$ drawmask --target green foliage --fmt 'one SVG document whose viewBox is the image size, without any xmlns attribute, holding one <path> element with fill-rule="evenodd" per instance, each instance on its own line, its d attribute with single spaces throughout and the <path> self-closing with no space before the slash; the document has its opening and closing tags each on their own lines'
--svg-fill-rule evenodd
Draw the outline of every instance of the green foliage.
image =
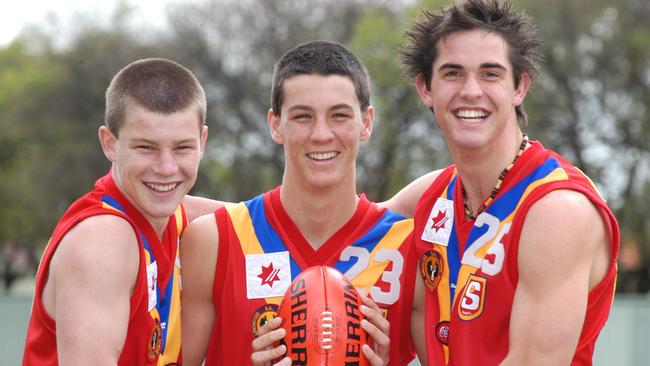
<svg viewBox="0 0 650 366">
<path fill-rule="evenodd" d="M 126 2 L 115 13 L 108 28 L 97 26 L 92 18 L 80 22 L 61 47 L 59 35 L 42 28 L 23 35 L 20 39 L 0 50 L 0 226 L 0 246 L 7 240 L 28 240 L 42 246 L 62 211 L 109 168 L 97 141 L 97 130 L 103 119 L 104 91 L 111 77 L 124 65 L 140 57 L 169 57 L 191 68 L 204 84 L 208 97 L 209 144 L 194 193 L 231 201 L 245 199 L 280 183 L 283 164 L 282 149 L 269 138 L 266 121 L 273 64 L 283 53 L 300 42 L 315 39 L 336 40 L 349 46 L 365 63 L 372 79 L 372 102 L 377 111 L 372 140 L 362 147 L 358 167 L 359 189 L 375 200 L 385 199 L 415 177 L 449 163 L 448 151 L 430 112 L 420 102 L 411 83 L 402 75 L 396 52 L 404 40 L 404 28 L 424 9 L 435 11 L 452 1 L 432 0 L 404 4 L 386 0 L 331 1 L 213 1 L 178 3 L 169 9 L 169 28 L 159 34 L 128 27 L 131 9 Z M 647 117 L 650 100 L 650 2 L 635 0 L 515 0 L 515 7 L 523 7 L 532 15 L 545 40 L 543 52 L 546 59 L 540 75 L 525 104 L 531 122 L 526 128 L 532 137 L 561 152 L 590 175 L 616 211 L 626 240 L 642 247 L 647 256 L 650 252 L 650 209 L 647 198 L 650 193 L 650 122 Z"/>
</svg>

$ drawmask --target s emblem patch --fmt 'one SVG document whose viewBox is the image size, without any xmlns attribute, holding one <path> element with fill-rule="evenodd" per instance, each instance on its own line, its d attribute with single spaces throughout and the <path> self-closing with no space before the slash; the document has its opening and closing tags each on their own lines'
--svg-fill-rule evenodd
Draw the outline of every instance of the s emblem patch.
<svg viewBox="0 0 650 366">
<path fill-rule="evenodd" d="M 251 324 L 251 329 L 254 336 L 256 337 L 260 328 L 269 321 L 276 317 L 279 306 L 275 304 L 266 304 L 255 311 L 252 317 Z"/>
<path fill-rule="evenodd" d="M 444 262 L 441 255 L 438 251 L 432 250 L 434 251 L 428 251 L 421 257 L 420 264 L 420 270 L 422 278 L 425 284 L 428 291 L 432 291 L 436 289 L 442 277 L 444 270 Z"/>
<path fill-rule="evenodd" d="M 465 287 L 462 298 L 460 300 L 458 308 L 458 314 L 461 319 L 466 320 L 472 320 L 481 315 L 485 300 L 487 283 L 487 279 L 475 274 L 471 274 Z"/>
</svg>

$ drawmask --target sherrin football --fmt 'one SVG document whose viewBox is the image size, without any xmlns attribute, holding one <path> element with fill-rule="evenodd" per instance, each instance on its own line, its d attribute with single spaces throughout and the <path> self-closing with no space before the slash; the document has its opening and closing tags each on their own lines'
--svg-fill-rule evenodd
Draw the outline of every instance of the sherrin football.
<svg viewBox="0 0 650 366">
<path fill-rule="evenodd" d="M 362 314 L 360 308 L 362 301 L 359 294 L 340 272 L 333 268 L 325 266 L 314 266 L 306 269 L 296 277 L 286 292 L 279 307 L 278 314 L 282 319 L 286 334 L 282 341 L 287 347 L 287 356 L 292 359 L 292 365 L 369 365 L 367 360 L 361 349 L 362 345 L 367 343 L 367 334 L 361 327 Z"/>
</svg>

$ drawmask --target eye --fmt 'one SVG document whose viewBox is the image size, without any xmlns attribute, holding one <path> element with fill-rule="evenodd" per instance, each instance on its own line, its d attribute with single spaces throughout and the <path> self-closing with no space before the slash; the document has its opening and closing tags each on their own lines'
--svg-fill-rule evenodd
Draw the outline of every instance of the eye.
<svg viewBox="0 0 650 366">
<path fill-rule="evenodd" d="M 337 113 L 333 113 L 332 116 L 333 119 L 341 121 L 342 120 L 346 120 L 352 118 L 352 117 L 350 114 L 342 112 L 335 112 Z"/>
<path fill-rule="evenodd" d="M 490 79 L 499 78 L 500 76 L 501 75 L 497 72 L 493 71 L 485 71 L 483 74 L 484 77 Z"/>
<path fill-rule="evenodd" d="M 297 114 L 292 116 L 291 119 L 298 121 L 307 121 L 311 120 L 312 116 L 311 115 L 306 113 L 301 113 L 303 114 Z"/>
<path fill-rule="evenodd" d="M 444 73 L 444 77 L 447 79 L 457 79 L 461 77 L 462 77 L 462 72 L 458 70 L 451 70 Z"/>
<path fill-rule="evenodd" d="M 150 145 L 140 144 L 142 145 L 137 145 L 136 148 L 138 150 L 146 151 L 150 151 L 154 150 L 154 147 Z"/>
</svg>

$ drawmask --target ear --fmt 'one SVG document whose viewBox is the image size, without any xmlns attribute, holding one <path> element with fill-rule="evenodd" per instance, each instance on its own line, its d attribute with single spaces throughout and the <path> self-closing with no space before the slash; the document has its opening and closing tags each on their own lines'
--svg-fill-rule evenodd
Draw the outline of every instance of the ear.
<svg viewBox="0 0 650 366">
<path fill-rule="evenodd" d="M 529 74 L 524 72 L 521 75 L 519 83 L 516 87 L 514 91 L 513 100 L 513 106 L 516 107 L 522 104 L 526 95 L 530 88 L 531 84 L 531 79 Z"/>
<path fill-rule="evenodd" d="M 433 108 L 431 91 L 429 86 L 427 86 L 427 82 L 424 78 L 422 74 L 419 74 L 416 78 L 415 82 L 415 86 L 418 93 L 422 102 L 429 108 Z"/>
<path fill-rule="evenodd" d="M 374 106 L 368 106 L 366 111 L 362 115 L 362 126 L 360 136 L 360 141 L 365 141 L 369 139 L 371 135 L 374 124 Z"/>
<path fill-rule="evenodd" d="M 284 143 L 283 135 L 281 134 L 280 127 L 281 118 L 280 115 L 276 114 L 272 108 L 267 111 L 267 120 L 272 138 L 275 143 L 280 144 Z"/>
<path fill-rule="evenodd" d="M 200 148 L 201 158 L 203 157 L 206 145 L 208 134 L 208 126 L 204 124 L 201 128 L 200 139 Z"/>
<path fill-rule="evenodd" d="M 109 161 L 114 162 L 116 158 L 116 153 L 115 144 L 117 143 L 117 139 L 112 133 L 106 125 L 102 125 L 99 129 L 98 134 L 101 146 L 105 156 Z"/>
</svg>

